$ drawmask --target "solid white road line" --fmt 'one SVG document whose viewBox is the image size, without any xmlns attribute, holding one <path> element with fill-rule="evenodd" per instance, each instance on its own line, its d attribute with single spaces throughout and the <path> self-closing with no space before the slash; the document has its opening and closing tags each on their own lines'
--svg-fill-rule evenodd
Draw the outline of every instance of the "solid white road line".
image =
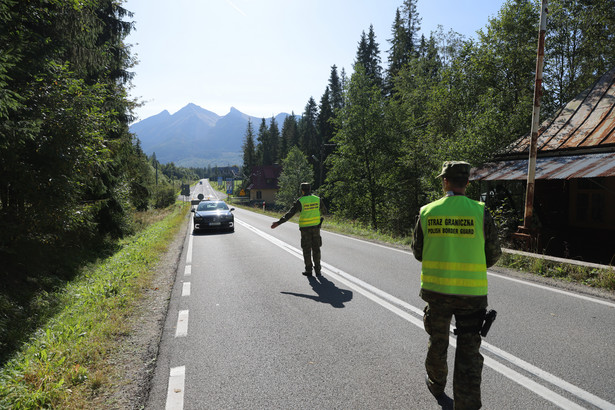
<svg viewBox="0 0 615 410">
<path fill-rule="evenodd" d="M 605 305 L 610 307 L 615 308 L 615 303 L 610 302 L 605 300 L 594 298 L 579 294 L 574 293 L 567 291 L 530 282 L 519 279 L 497 274 L 489 272 L 488 274 L 499 278 L 515 282 L 553 292 L 562 294 L 584 300 L 596 303 Z"/>
<path fill-rule="evenodd" d="M 190 234 L 190 228 L 192 225 L 192 220 L 193 216 L 191 216 L 190 220 L 189 224 L 190 223 L 188 231 L 189 236 L 188 245 L 185 264 L 187 265 L 191 265 L 192 261 L 193 240 L 193 235 Z"/>
<path fill-rule="evenodd" d="M 178 314 L 178 318 L 176 328 L 176 332 L 175 337 L 183 337 L 187 336 L 188 327 L 189 311 L 187 310 L 180 310 Z"/>
<path fill-rule="evenodd" d="M 423 311 L 385 292 L 370 285 L 327 263 L 321 262 L 323 272 L 328 274 L 394 313 L 419 327 L 423 328 L 422 320 L 414 317 L 391 304 L 394 303 L 421 316 Z M 604 409 L 615 409 L 615 405 L 604 400 L 526 362 L 483 341 L 484 349 L 548 382 L 561 388 L 587 402 Z M 569 409 L 583 408 L 562 396 L 543 386 L 489 357 L 485 357 L 485 364 L 515 382 L 525 387 L 562 408 Z M 270 242 L 278 246 L 302 260 L 302 251 L 242 221 L 236 219 L 237 223 L 249 229 Z M 450 341 L 452 346 L 456 347 L 456 339 L 451 336 Z"/>
<path fill-rule="evenodd" d="M 182 288 L 182 297 L 190 296 L 191 286 L 190 282 L 184 282 Z"/>
<path fill-rule="evenodd" d="M 167 397 L 166 406 L 166 410 L 179 410 L 183 409 L 184 399 L 185 371 L 185 366 L 170 368 L 170 375 L 168 385 Z"/>
</svg>

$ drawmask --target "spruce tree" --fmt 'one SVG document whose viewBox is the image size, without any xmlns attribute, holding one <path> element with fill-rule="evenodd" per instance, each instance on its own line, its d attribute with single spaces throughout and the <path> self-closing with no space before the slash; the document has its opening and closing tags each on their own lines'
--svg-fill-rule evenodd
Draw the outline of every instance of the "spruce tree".
<svg viewBox="0 0 615 410">
<path fill-rule="evenodd" d="M 285 158 L 291 148 L 295 146 L 299 147 L 299 138 L 297 124 L 297 120 L 293 110 L 290 116 L 286 117 L 283 123 L 282 128 L 281 134 L 280 153 L 280 158 Z"/>
<path fill-rule="evenodd" d="M 309 157 L 317 154 L 320 148 L 320 143 L 317 128 L 317 122 L 318 110 L 317 105 L 312 96 L 306 105 L 305 110 L 298 124 L 300 140 L 300 149 Z"/>
<path fill-rule="evenodd" d="M 317 155 L 318 161 L 318 169 L 316 173 L 317 177 L 317 187 L 319 187 L 326 178 L 326 170 L 325 166 L 328 153 L 328 148 L 326 144 L 332 139 L 334 132 L 334 126 L 333 122 L 334 114 L 332 107 L 331 98 L 329 87 L 326 87 L 324 94 L 321 98 L 317 120 L 318 133 L 320 142 L 320 151 Z"/>
<path fill-rule="evenodd" d="M 383 86 L 383 79 L 380 54 L 379 46 L 376 40 L 375 32 L 371 24 L 367 35 L 363 31 L 358 47 L 355 65 L 359 64 L 363 67 L 368 78 L 370 78 L 374 84 L 382 88 Z"/>
<path fill-rule="evenodd" d="M 262 118 L 257 137 L 258 142 L 257 149 L 257 156 L 259 161 L 259 165 L 271 165 L 272 163 L 271 153 L 269 141 L 269 131 L 266 122 L 265 118 Z"/>
<path fill-rule="evenodd" d="M 330 102 L 331 108 L 334 112 L 342 108 L 343 100 L 343 87 L 342 83 L 338 74 L 336 65 L 331 66 L 331 72 L 328 84 L 328 86 L 330 93 Z"/>
<path fill-rule="evenodd" d="M 275 117 L 272 116 L 268 132 L 268 139 L 269 149 L 271 153 L 271 164 L 279 163 L 280 157 L 279 151 L 280 149 L 280 133 Z"/>
<path fill-rule="evenodd" d="M 246 131 L 245 140 L 242 148 L 243 150 L 243 166 L 244 174 L 249 178 L 251 174 L 253 169 L 257 164 L 257 157 L 255 144 L 254 139 L 254 135 L 251 120 L 249 120 Z"/>
</svg>

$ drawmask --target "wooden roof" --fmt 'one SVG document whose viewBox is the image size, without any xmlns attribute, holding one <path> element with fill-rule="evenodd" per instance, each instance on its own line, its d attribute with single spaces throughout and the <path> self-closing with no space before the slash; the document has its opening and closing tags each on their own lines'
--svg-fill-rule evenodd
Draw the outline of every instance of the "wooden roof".
<svg viewBox="0 0 615 410">
<path fill-rule="evenodd" d="M 615 151 L 615 67 L 605 74 L 590 88 L 584 91 L 571 101 L 553 118 L 543 123 L 539 131 L 537 145 L 539 156 L 550 156 L 557 150 L 560 154 L 570 151 L 574 152 L 579 150 L 596 152 Z M 530 139 L 529 134 L 515 141 L 501 156 L 510 156 L 523 153 L 529 154 Z"/>
</svg>

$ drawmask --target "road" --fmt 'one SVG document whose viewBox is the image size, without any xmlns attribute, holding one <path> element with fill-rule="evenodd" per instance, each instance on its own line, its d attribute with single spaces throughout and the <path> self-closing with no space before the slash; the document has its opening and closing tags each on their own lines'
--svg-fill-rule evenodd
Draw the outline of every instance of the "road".
<svg viewBox="0 0 615 410">
<path fill-rule="evenodd" d="M 423 301 L 418 297 L 420 265 L 408 251 L 322 231 L 323 280 L 304 278 L 297 224 L 289 222 L 271 231 L 272 218 L 237 208 L 235 233 L 194 234 L 189 230 L 162 337 L 159 356 L 147 409 L 431 409 L 450 408 L 450 402 L 437 403 L 424 386 L 424 367 L 427 339 L 422 323 Z M 489 304 L 499 315 L 481 349 L 485 359 L 482 388 L 484 409 L 615 409 L 615 302 L 489 271 Z M 452 375 L 455 338 L 452 334 L 449 355 L 450 379 L 446 391 L 452 398 Z M 192 194 L 215 195 L 207 179 Z"/>
</svg>

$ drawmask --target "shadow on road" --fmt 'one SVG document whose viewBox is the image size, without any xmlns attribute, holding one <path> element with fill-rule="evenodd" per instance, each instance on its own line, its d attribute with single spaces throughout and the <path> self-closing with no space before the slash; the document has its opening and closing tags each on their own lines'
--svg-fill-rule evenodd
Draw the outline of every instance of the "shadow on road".
<svg viewBox="0 0 615 410">
<path fill-rule="evenodd" d="M 322 303 L 330 304 L 332 306 L 336 308 L 343 308 L 345 307 L 344 303 L 352 300 L 353 292 L 349 290 L 339 288 L 332 282 L 327 279 L 323 276 L 319 276 L 317 280 L 315 277 L 307 277 L 312 288 L 316 293 L 318 295 L 310 295 L 291 292 L 281 292 L 281 293 L 309 299 Z"/>
</svg>

